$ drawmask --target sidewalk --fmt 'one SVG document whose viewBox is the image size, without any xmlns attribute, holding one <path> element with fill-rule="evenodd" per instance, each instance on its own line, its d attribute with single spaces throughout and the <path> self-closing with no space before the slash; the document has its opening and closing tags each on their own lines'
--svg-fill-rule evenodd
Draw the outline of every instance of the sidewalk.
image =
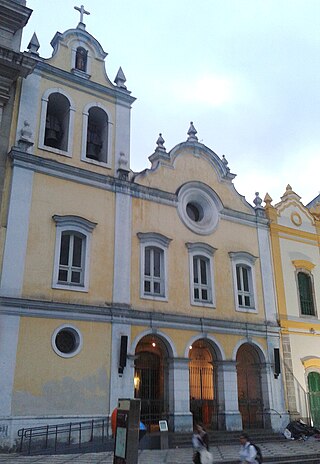
<svg viewBox="0 0 320 464">
<path fill-rule="evenodd" d="M 51 455 L 23 456 L 16 454 L 0 454 L 0 464 L 106 464 L 113 464 L 113 452 L 102 452 L 98 453 L 57 455 Z M 264 443 L 260 445 L 265 463 L 279 459 L 285 464 L 284 457 L 293 458 L 301 457 L 301 463 L 309 457 L 319 458 L 318 463 L 320 464 L 320 442 L 310 439 L 307 441 L 283 441 Z M 192 464 L 192 448 L 175 448 L 177 449 L 159 450 L 140 450 L 138 464 Z M 239 443 L 228 445 L 211 446 L 210 450 L 213 455 L 215 463 L 225 463 L 238 462 Z"/>
</svg>

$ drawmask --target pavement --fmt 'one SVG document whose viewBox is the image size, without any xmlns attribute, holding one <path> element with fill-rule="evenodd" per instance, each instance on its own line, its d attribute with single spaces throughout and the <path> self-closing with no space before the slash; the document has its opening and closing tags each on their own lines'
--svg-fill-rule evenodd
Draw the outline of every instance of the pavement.
<svg viewBox="0 0 320 464">
<path fill-rule="evenodd" d="M 264 464 L 269 463 L 295 463 L 303 464 L 312 460 L 313 464 L 320 464 L 320 441 L 311 438 L 306 441 L 291 441 L 291 440 L 271 442 L 259 444 L 262 452 Z M 28 456 L 16 454 L 0 454 L 0 464 L 97 464 L 113 464 L 113 452 L 109 452 L 57 455 L 42 455 Z M 192 464 L 192 447 L 187 448 L 180 448 L 161 450 L 139 450 L 138 464 Z M 211 446 L 210 450 L 214 458 L 214 463 L 230 464 L 239 462 L 238 454 L 239 450 L 239 443 L 234 443 L 225 445 Z"/>
</svg>

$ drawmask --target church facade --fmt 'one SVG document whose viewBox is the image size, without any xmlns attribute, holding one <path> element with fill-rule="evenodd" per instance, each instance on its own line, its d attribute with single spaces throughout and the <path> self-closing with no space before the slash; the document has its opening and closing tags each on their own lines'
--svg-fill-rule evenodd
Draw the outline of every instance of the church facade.
<svg viewBox="0 0 320 464">
<path fill-rule="evenodd" d="M 272 205 L 272 200 L 268 194 L 265 199 L 267 216 L 270 220 L 270 228 L 278 306 L 279 322 L 281 332 L 282 360 L 284 375 L 287 408 L 292 419 L 302 418 L 306 422 L 312 421 L 313 426 L 320 427 L 320 396 L 319 315 L 320 288 L 319 282 L 320 206 L 320 200 L 319 196 L 306 206 L 302 204 L 301 197 L 294 192 L 289 184 L 279 203 Z"/>
<path fill-rule="evenodd" d="M 1 445 L 12 446 L 20 428 L 110 416 L 119 398 L 140 398 L 142 419 L 150 428 L 164 417 L 173 431 L 191 431 L 195 420 L 215 429 L 235 430 L 259 428 L 282 430 L 288 421 L 282 376 L 277 367 L 280 343 L 269 236 L 269 222 L 257 193 L 253 208 L 235 189 L 227 160 L 198 141 L 196 130 L 192 122 L 183 141 L 168 151 L 160 134 L 154 152 L 149 158 L 152 167 L 139 173 L 130 170 L 130 111 L 134 102 L 121 67 L 113 84 L 105 72 L 106 52 L 86 29 L 81 7 L 78 27 L 55 35 L 52 41 L 53 53 L 50 59 L 39 57 L 37 37 L 33 37 L 29 45 L 29 56 L 37 62 L 34 70 L 21 84 L 21 91 L 17 100 L 16 124 L 12 125 L 10 158 L 5 175 L 6 195 L 2 204 L 3 226 L 2 269 L 0 285 L 1 334 L 0 362 L 6 373 L 1 378 L 0 419 Z"/>
</svg>

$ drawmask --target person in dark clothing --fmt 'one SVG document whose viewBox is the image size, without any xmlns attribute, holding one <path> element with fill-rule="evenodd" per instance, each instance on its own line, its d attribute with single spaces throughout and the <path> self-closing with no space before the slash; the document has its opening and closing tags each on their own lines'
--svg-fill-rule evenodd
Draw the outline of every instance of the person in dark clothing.
<svg viewBox="0 0 320 464">
<path fill-rule="evenodd" d="M 192 438 L 192 444 L 194 452 L 193 457 L 193 462 L 196 464 L 201 464 L 201 450 L 205 449 L 209 451 L 209 438 L 207 433 L 202 425 L 198 424 L 196 424 L 194 428 L 194 430 Z"/>
</svg>

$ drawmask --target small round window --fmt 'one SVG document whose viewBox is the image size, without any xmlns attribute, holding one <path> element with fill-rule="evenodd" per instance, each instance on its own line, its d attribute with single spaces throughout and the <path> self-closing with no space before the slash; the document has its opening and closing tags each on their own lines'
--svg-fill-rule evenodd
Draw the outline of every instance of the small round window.
<svg viewBox="0 0 320 464">
<path fill-rule="evenodd" d="M 201 221 L 203 217 L 203 208 L 198 204 L 194 202 L 189 202 L 186 207 L 186 210 L 187 214 L 192 221 L 197 222 Z"/>
<path fill-rule="evenodd" d="M 76 328 L 68 326 L 61 326 L 53 332 L 52 341 L 52 346 L 54 350 L 59 356 L 64 357 L 71 357 L 76 355 L 80 351 L 82 344 L 82 338 L 80 332 Z"/>
<path fill-rule="evenodd" d="M 199 182 L 190 182 L 181 187 L 178 194 L 178 214 L 185 225 L 194 232 L 201 235 L 207 235 L 213 232 L 217 225 L 219 220 L 219 211 L 222 207 L 222 203 L 212 189 L 206 185 Z"/>
</svg>

